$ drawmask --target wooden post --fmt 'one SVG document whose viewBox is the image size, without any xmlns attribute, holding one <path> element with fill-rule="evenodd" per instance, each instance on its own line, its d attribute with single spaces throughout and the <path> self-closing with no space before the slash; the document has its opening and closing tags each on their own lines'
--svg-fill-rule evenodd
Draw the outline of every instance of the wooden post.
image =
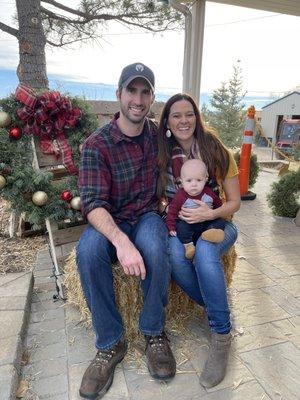
<svg viewBox="0 0 300 400">
<path fill-rule="evenodd" d="M 300 207 L 297 212 L 296 216 L 294 220 L 296 226 L 300 227 Z"/>
</svg>

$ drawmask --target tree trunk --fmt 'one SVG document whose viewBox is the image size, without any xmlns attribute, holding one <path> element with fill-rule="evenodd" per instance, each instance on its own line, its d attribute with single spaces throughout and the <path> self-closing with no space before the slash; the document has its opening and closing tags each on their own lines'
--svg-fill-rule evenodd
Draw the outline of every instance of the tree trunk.
<svg viewBox="0 0 300 400">
<path fill-rule="evenodd" d="M 20 83 L 35 89 L 42 90 L 48 88 L 48 82 L 46 70 L 46 63 L 45 50 L 46 40 L 42 24 L 40 8 L 40 0 L 16 0 L 16 4 L 19 24 L 19 51 L 20 61 L 17 69 L 17 73 Z"/>
</svg>

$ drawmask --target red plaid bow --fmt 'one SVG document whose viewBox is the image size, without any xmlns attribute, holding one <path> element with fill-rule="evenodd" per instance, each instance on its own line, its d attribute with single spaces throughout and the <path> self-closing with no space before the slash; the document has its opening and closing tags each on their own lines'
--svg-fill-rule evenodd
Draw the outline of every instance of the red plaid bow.
<svg viewBox="0 0 300 400">
<path fill-rule="evenodd" d="M 72 150 L 65 134 L 65 130 L 74 128 L 81 117 L 81 111 L 78 107 L 73 107 L 69 99 L 60 95 L 58 91 L 46 92 L 38 97 L 31 89 L 23 85 L 19 85 L 16 91 L 15 97 L 19 101 L 24 104 L 24 107 L 18 109 L 17 114 L 24 123 L 24 133 L 31 134 L 39 136 L 41 148 L 44 153 L 57 155 L 61 154 L 63 162 L 68 171 L 73 174 L 78 173 L 72 158 Z M 53 142 L 54 138 L 57 140 L 59 151 Z"/>
</svg>

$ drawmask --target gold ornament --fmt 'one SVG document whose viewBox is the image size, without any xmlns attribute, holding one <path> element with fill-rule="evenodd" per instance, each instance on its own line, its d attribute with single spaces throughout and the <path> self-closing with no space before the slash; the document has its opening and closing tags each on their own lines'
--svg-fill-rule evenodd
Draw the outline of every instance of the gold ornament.
<svg viewBox="0 0 300 400">
<path fill-rule="evenodd" d="M 71 207 L 75 210 L 78 210 L 78 212 L 81 208 L 81 201 L 79 196 L 77 196 L 73 198 L 70 203 Z"/>
<path fill-rule="evenodd" d="M 3 111 L 0 111 L 0 127 L 5 127 L 9 125 L 10 125 L 11 122 L 11 118 L 9 114 Z"/>
<path fill-rule="evenodd" d="M 0 175 L 0 190 L 4 188 L 6 184 L 6 180 L 4 176 Z"/>
<path fill-rule="evenodd" d="M 32 201 L 35 205 L 40 206 L 42 206 L 46 204 L 48 200 L 48 195 L 43 191 L 38 191 L 34 193 L 32 197 Z"/>
</svg>

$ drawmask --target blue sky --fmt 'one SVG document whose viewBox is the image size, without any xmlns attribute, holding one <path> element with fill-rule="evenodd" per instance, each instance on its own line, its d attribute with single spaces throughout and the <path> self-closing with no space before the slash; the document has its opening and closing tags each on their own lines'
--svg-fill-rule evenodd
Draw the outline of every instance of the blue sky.
<svg viewBox="0 0 300 400">
<path fill-rule="evenodd" d="M 84 82 L 69 80 L 64 76 L 55 75 L 49 74 L 49 84 L 51 89 L 57 90 L 75 96 L 80 96 L 85 98 L 88 100 L 107 100 L 112 101 L 116 100 L 115 93 L 116 89 L 116 85 L 98 83 Z M 14 70 L 4 70 L 0 68 L 0 97 L 6 97 L 14 91 L 18 83 L 18 79 Z M 253 104 L 258 111 L 261 108 L 274 100 L 275 99 L 268 96 L 260 96 L 246 95 L 243 101 L 246 108 Z M 170 96 L 179 90 L 165 91 L 162 89 L 156 89 L 156 101 L 166 101 Z M 200 100 L 201 107 L 204 103 L 209 107 L 210 105 L 209 101 L 210 99 L 211 93 L 201 91 Z"/>
</svg>

